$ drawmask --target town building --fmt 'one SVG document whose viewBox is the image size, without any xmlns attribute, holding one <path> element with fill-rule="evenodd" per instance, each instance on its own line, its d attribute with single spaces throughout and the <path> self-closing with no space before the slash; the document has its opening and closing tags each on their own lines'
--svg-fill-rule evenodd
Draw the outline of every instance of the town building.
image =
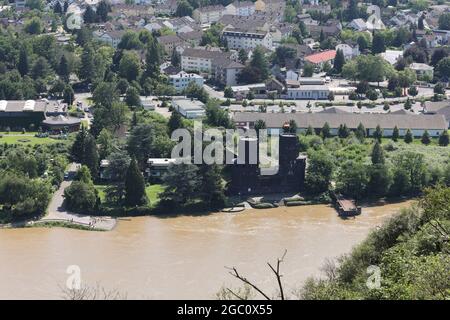
<svg viewBox="0 0 450 320">
<path fill-rule="evenodd" d="M 167 36 L 162 36 L 158 38 L 157 39 L 159 44 L 163 47 L 166 54 L 170 56 L 173 52 L 178 46 L 185 46 L 186 42 L 181 38 L 177 35 L 165 35 Z"/>
<path fill-rule="evenodd" d="M 287 123 L 291 120 L 296 121 L 298 132 L 305 132 L 309 126 L 319 132 L 325 123 L 329 123 L 331 135 L 337 135 L 339 127 L 344 124 L 351 130 L 356 130 L 360 123 L 366 128 L 368 136 L 372 136 L 378 125 L 383 131 L 383 136 L 390 137 L 396 125 L 399 130 L 400 136 L 404 136 L 409 128 L 415 137 L 421 137 L 426 129 L 431 137 L 438 137 L 442 132 L 448 128 L 448 124 L 444 116 L 439 114 L 430 115 L 369 113 L 363 114 L 340 112 L 342 113 L 327 113 L 323 112 L 315 113 L 276 113 L 272 114 L 264 113 L 256 113 L 238 112 L 233 115 L 234 122 L 238 128 L 254 128 L 256 121 L 261 120 L 265 121 L 266 127 L 271 131 L 281 131 L 283 124 Z"/>
<path fill-rule="evenodd" d="M 433 77 L 434 68 L 432 66 L 422 63 L 411 63 L 409 66 L 410 69 L 414 71 L 419 79 L 425 77 L 431 80 Z"/>
<path fill-rule="evenodd" d="M 317 68 L 321 69 L 325 63 L 329 63 L 332 66 L 336 55 L 336 50 L 327 50 L 325 51 L 309 55 L 305 57 L 305 61 L 310 63 L 314 65 Z"/>
<path fill-rule="evenodd" d="M 33 125 L 35 129 L 42 125 L 42 121 L 49 117 L 61 115 L 65 115 L 67 111 L 67 106 L 56 101 L 40 100 L 0 100 L 0 127 L 14 129 L 14 128 L 18 129 L 27 128 L 31 125 Z"/>
<path fill-rule="evenodd" d="M 288 88 L 286 98 L 290 99 L 299 100 L 323 100 L 328 99 L 329 93 L 330 95 L 330 90 L 328 86 L 324 85 L 301 85 L 296 88 Z"/>
<path fill-rule="evenodd" d="M 80 118 L 61 115 L 49 117 L 42 121 L 42 130 L 50 132 L 55 133 L 59 133 L 66 132 L 64 133 L 72 132 L 76 132 L 80 130 L 81 124 L 81 120 Z"/>
<path fill-rule="evenodd" d="M 209 24 L 214 23 L 220 20 L 221 17 L 225 14 L 226 10 L 224 6 L 222 5 L 209 5 L 211 6 L 200 7 L 194 10 L 192 15 L 196 22 L 200 24 Z"/>
<path fill-rule="evenodd" d="M 345 59 L 348 60 L 352 59 L 360 55 L 359 46 L 357 43 L 355 43 L 348 41 L 349 42 L 342 43 L 337 45 L 335 49 L 338 50 L 342 50 L 343 54 Z"/>
<path fill-rule="evenodd" d="M 264 47 L 269 50 L 273 50 L 273 43 L 271 33 L 267 31 L 251 30 L 246 29 L 230 28 L 225 28 L 222 33 L 223 38 L 227 41 L 228 48 L 238 50 L 243 49 L 248 50 L 256 48 L 258 46 Z"/>
<path fill-rule="evenodd" d="M 175 89 L 177 93 L 179 93 L 186 89 L 190 83 L 194 83 L 202 88 L 204 81 L 203 77 L 197 74 L 193 73 L 189 73 L 182 71 L 177 74 L 169 76 L 169 82 Z"/>
<path fill-rule="evenodd" d="M 226 6 L 226 13 L 228 14 L 247 17 L 253 15 L 255 11 L 255 4 L 251 1 L 236 1 Z"/>
<path fill-rule="evenodd" d="M 176 159 L 166 158 L 149 158 L 147 161 L 147 167 L 145 171 L 147 177 L 153 180 L 160 181 L 163 176 L 167 171 L 170 165 L 176 163 Z"/>
<path fill-rule="evenodd" d="M 204 104 L 201 102 L 197 100 L 189 99 L 181 98 L 183 99 L 176 99 L 172 100 L 172 104 L 173 108 L 186 118 L 191 119 L 200 118 L 205 116 L 205 111 Z"/>
<path fill-rule="evenodd" d="M 106 31 L 98 30 L 93 32 L 93 38 L 98 41 L 103 42 L 113 47 L 113 48 L 117 48 L 125 32 L 124 30 L 120 30 Z"/>
</svg>

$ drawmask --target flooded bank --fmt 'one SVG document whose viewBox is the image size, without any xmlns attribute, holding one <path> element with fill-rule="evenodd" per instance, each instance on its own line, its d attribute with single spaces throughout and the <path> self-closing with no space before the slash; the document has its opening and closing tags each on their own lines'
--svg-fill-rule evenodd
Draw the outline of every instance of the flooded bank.
<svg viewBox="0 0 450 320">
<path fill-rule="evenodd" d="M 82 282 L 91 285 L 99 285 L 126 293 L 129 298 L 162 299 L 202 299 L 213 298 L 222 285 L 238 285 L 225 267 L 235 266 L 246 277 L 255 281 L 270 292 L 276 284 L 265 262 L 274 260 L 287 249 L 287 254 L 282 269 L 287 290 L 296 289 L 309 275 L 317 275 L 324 260 L 350 251 L 353 246 L 365 238 L 370 230 L 403 207 L 407 207 L 411 201 L 376 206 L 363 207 L 362 214 L 353 219 L 342 220 L 331 206 L 318 205 L 257 210 L 249 210 L 239 213 L 218 213 L 204 216 L 160 217 L 138 217 L 120 221 L 114 230 L 107 232 L 90 232 L 72 229 L 50 228 L 0 229 L 0 299 L 24 298 L 28 299 L 61 298 L 61 288 L 69 276 L 66 272 L 68 265 L 80 266 Z"/>
</svg>

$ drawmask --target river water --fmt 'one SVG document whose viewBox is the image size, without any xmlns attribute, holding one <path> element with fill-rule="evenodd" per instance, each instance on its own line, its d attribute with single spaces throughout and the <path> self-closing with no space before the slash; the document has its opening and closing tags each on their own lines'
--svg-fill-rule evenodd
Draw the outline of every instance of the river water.
<svg viewBox="0 0 450 320">
<path fill-rule="evenodd" d="M 119 290 L 130 298 L 145 299 L 202 299 L 215 298 L 215 294 L 223 285 L 235 287 L 239 285 L 225 267 L 235 266 L 241 273 L 271 293 L 275 292 L 276 282 L 265 262 L 276 260 L 287 248 L 287 253 L 282 269 L 287 291 L 296 290 L 308 276 L 321 274 L 319 270 L 326 258 L 331 258 L 347 252 L 385 219 L 410 203 L 410 201 L 363 208 L 362 216 L 346 220 L 340 219 L 332 207 L 324 205 L 290 207 L 262 210 L 249 210 L 239 213 L 219 213 L 203 216 L 187 216 L 166 218 L 150 217 L 140 217 L 120 221 L 115 229 L 109 232 L 93 232 L 59 228 L 0 229 L 0 299 L 57 299 L 63 297 L 61 288 L 66 284 L 68 266 L 75 265 L 80 267 L 82 284 Z"/>
</svg>

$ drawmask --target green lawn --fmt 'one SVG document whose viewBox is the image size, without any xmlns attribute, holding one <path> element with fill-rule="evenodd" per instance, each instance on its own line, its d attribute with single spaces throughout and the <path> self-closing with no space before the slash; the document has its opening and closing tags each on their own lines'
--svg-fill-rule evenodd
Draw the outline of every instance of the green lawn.
<svg viewBox="0 0 450 320">
<path fill-rule="evenodd" d="M 161 193 L 164 189 L 163 185 L 157 184 L 153 184 L 155 185 L 150 185 L 146 187 L 146 194 L 150 201 L 150 204 L 153 206 L 158 203 L 159 199 L 159 193 Z M 103 203 L 106 201 L 106 196 L 105 191 L 108 186 L 106 185 L 94 185 L 97 190 L 100 198 Z"/>
<path fill-rule="evenodd" d="M 0 144 L 5 144 L 3 143 L 12 144 L 21 144 L 25 145 L 27 144 L 31 145 L 46 144 L 51 144 L 61 142 L 65 142 L 68 140 L 60 140 L 52 138 L 47 137 L 43 138 L 39 138 L 34 136 L 22 135 L 16 135 L 6 134 L 2 136 L 0 136 Z"/>
<path fill-rule="evenodd" d="M 147 196 L 149 199 L 152 206 L 159 202 L 159 195 L 164 189 L 165 188 L 161 185 L 159 184 L 155 184 L 146 187 L 146 192 Z"/>
</svg>

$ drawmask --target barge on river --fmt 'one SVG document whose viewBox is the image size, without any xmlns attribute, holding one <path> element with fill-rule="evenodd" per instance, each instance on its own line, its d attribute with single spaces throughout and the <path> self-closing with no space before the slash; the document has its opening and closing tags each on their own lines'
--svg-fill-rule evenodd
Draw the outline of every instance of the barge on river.
<svg viewBox="0 0 450 320">
<path fill-rule="evenodd" d="M 335 204 L 336 209 L 340 217 L 347 217 L 359 215 L 361 214 L 361 207 L 356 205 L 356 201 L 352 199 L 345 198 L 341 195 L 339 195 L 333 194 L 333 196 Z"/>
</svg>

